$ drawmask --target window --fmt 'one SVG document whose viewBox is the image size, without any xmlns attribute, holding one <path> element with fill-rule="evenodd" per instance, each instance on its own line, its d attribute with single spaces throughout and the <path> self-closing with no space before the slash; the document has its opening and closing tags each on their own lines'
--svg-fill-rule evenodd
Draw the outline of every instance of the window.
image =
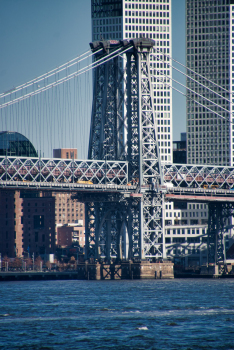
<svg viewBox="0 0 234 350">
<path fill-rule="evenodd" d="M 34 229 L 43 228 L 44 228 L 44 215 L 34 215 Z"/>
</svg>

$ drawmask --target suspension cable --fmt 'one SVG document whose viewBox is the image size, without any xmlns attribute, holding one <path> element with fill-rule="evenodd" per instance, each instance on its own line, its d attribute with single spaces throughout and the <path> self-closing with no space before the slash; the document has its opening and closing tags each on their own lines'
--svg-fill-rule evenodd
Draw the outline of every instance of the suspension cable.
<svg viewBox="0 0 234 350">
<path fill-rule="evenodd" d="M 0 104 L 0 109 L 15 103 L 18 101 L 21 101 L 29 97 L 33 96 L 49 89 L 60 84 L 65 82 L 90 70 L 95 68 L 104 63 L 118 56 L 119 54 L 118 52 L 122 49 L 120 48 L 103 57 L 99 60 L 92 63 L 83 68 L 78 71 L 71 74 L 66 77 L 62 78 L 61 79 L 46 86 L 33 92 L 31 92 L 23 96 L 21 96 L 11 101 L 9 101 L 1 105 Z M 131 46 L 121 52 L 123 53 L 127 51 L 133 47 Z"/>
<path fill-rule="evenodd" d="M 221 108 L 222 109 L 226 112 L 232 115 L 234 115 L 231 112 L 220 105 L 219 105 L 212 101 L 202 95 L 187 87 L 183 84 L 172 78 L 168 76 L 166 77 L 168 78 L 176 83 L 180 85 L 191 92 L 197 95 L 203 99 L 206 100 L 217 107 Z M 158 72 L 162 75 L 162 74 L 165 75 L 159 70 L 155 70 Z M 188 95 L 187 97 L 189 98 Z"/>
<path fill-rule="evenodd" d="M 156 48 L 157 51 L 161 54 L 165 56 L 182 66 L 186 69 L 190 71 L 199 76 L 205 80 L 221 89 L 230 94 L 232 95 L 234 94 L 229 92 L 231 91 L 229 91 L 216 83 L 215 83 L 207 78 L 198 73 L 184 65 L 178 61 L 174 59 L 169 55 L 166 54 L 161 51 L 159 50 L 161 49 Z"/>
<path fill-rule="evenodd" d="M 218 113 L 212 110 L 208 107 L 204 105 L 196 100 L 188 96 L 184 93 L 177 89 L 171 85 L 168 84 L 161 80 L 159 79 L 161 78 L 156 77 L 157 80 L 170 88 L 178 92 L 184 96 L 188 98 L 201 106 L 205 108 L 211 112 L 215 114 L 221 118 L 229 122 L 231 123 L 229 124 L 234 124 L 231 120 L 226 120 L 228 119 L 224 117 Z M 167 77 L 164 73 L 163 75 L 166 77 Z"/>
<path fill-rule="evenodd" d="M 77 63 L 82 61 L 93 55 L 93 53 L 85 57 L 80 59 L 80 57 L 85 55 L 85 54 L 89 52 L 88 50 L 86 53 L 81 55 L 66 63 L 54 69 L 49 72 L 42 75 L 26 83 L 21 85 L 16 88 L 11 89 L 11 90 L 4 93 L 0 94 L 0 98 L 3 98 L 7 96 L 17 92 L 42 81 L 43 80 L 47 79 L 52 76 L 61 72 L 66 69 L 71 67 Z M 98 50 L 99 51 L 102 49 Z"/>
<path fill-rule="evenodd" d="M 231 101 L 225 97 L 221 95 L 217 92 L 211 89 L 207 86 L 206 86 L 197 80 L 193 78 L 187 74 L 183 72 L 175 67 L 171 65 L 167 62 L 162 59 L 161 59 L 157 56 L 153 54 L 150 54 L 155 57 L 162 62 L 166 63 L 168 66 L 174 69 L 188 78 L 192 80 L 196 83 L 200 85 L 208 90 L 213 93 L 217 95 L 223 99 L 224 99 L 230 103 L 231 103 Z"/>
</svg>

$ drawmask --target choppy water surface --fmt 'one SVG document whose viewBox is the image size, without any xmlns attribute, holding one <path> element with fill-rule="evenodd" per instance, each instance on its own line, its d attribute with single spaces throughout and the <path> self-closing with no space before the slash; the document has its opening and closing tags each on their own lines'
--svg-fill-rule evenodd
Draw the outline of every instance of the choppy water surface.
<svg viewBox="0 0 234 350">
<path fill-rule="evenodd" d="M 21 282 L 4 282 L 0 284 L 0 349 L 226 349 L 234 349 L 234 280 L 176 280 L 112 281 L 43 281 Z"/>
</svg>

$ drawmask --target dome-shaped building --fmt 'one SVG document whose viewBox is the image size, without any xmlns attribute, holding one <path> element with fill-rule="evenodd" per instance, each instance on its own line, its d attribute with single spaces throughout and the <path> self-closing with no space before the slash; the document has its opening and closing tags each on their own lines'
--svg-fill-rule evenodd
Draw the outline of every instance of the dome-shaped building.
<svg viewBox="0 0 234 350">
<path fill-rule="evenodd" d="M 0 156 L 10 156 L 31 157 L 38 157 L 38 155 L 33 145 L 26 137 L 21 134 L 17 132 L 2 131 L 1 133 L 0 131 Z"/>
</svg>

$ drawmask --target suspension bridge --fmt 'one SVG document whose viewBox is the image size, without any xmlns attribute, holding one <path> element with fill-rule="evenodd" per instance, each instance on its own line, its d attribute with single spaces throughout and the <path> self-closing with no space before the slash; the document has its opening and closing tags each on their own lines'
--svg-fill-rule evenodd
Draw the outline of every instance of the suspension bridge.
<svg viewBox="0 0 234 350">
<path fill-rule="evenodd" d="M 183 164 L 161 164 L 151 83 L 150 53 L 154 45 L 154 40 L 142 38 L 128 41 L 104 41 L 91 43 L 91 51 L 29 82 L 0 95 L 1 103 L 0 107 L 2 130 L 10 130 L 14 128 L 36 142 L 36 146 L 40 151 L 40 157 L 35 158 L 4 156 L 0 157 L 0 188 L 23 189 L 34 189 L 76 192 L 76 198 L 85 202 L 86 252 L 86 259 L 104 257 L 109 261 L 113 257 L 121 260 L 123 248 L 127 259 L 161 258 L 166 259 L 164 223 L 164 206 L 166 200 L 209 201 L 208 250 L 209 262 L 217 262 L 223 259 L 223 235 L 226 218 L 232 216 L 234 197 L 234 168 L 230 167 Z M 45 147 L 52 152 L 52 148 L 63 147 L 69 142 L 69 147 L 77 145 L 78 138 L 83 160 L 41 157 L 41 150 Z M 93 98 L 92 111 L 90 104 L 90 87 L 86 81 L 82 83 L 78 78 L 93 73 Z M 77 96 L 84 101 L 83 105 L 77 102 Z M 91 61 L 81 68 L 81 63 Z"/>
</svg>

